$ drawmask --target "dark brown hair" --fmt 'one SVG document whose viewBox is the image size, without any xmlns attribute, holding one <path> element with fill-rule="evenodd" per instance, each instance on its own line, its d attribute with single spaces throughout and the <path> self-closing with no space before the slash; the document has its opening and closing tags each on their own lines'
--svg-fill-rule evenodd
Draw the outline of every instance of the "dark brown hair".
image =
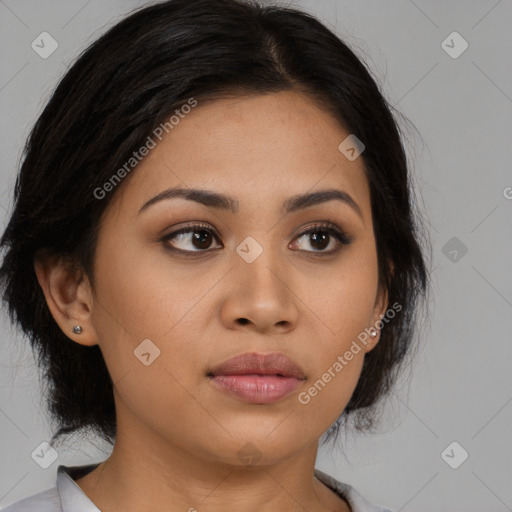
<svg viewBox="0 0 512 512">
<path fill-rule="evenodd" d="M 35 252 L 42 248 L 78 261 L 94 286 L 93 264 L 100 217 L 117 190 L 99 201 L 94 192 L 116 172 L 173 111 L 192 97 L 199 101 L 235 90 L 248 94 L 261 94 L 286 90 L 301 90 L 322 103 L 339 122 L 366 145 L 362 157 L 370 189 L 380 284 L 389 292 L 389 304 L 399 303 L 401 309 L 391 321 L 383 325 L 379 344 L 365 356 L 361 377 L 344 412 L 328 433 L 328 438 L 348 417 L 354 417 L 356 429 L 372 428 L 377 401 L 388 392 L 411 348 L 416 331 L 418 304 L 428 290 L 428 275 L 421 243 L 420 217 L 413 210 L 411 181 L 400 130 L 388 104 L 365 65 L 344 42 L 315 18 L 298 10 L 240 0 L 169 0 L 138 10 L 122 20 L 86 49 L 62 78 L 28 138 L 14 193 L 14 210 L 0 242 L 5 253 L 0 271 L 0 286 L 12 321 L 18 323 L 37 354 L 48 388 L 48 408 L 58 428 L 51 442 L 79 429 L 91 429 L 112 444 L 116 436 L 116 421 L 112 382 L 98 345 L 88 348 L 69 340 L 53 319 L 35 275 L 33 261 Z"/>
</svg>

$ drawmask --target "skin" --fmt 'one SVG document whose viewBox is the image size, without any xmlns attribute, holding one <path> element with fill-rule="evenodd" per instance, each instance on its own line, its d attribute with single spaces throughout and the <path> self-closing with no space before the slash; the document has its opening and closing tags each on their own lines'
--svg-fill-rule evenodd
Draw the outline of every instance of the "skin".
<svg viewBox="0 0 512 512">
<path fill-rule="evenodd" d="M 329 114 L 301 93 L 291 91 L 199 103 L 144 159 L 134 172 L 119 186 L 102 219 L 95 261 L 95 286 L 52 258 L 34 260 L 37 276 L 55 320 L 70 339 L 85 346 L 99 344 L 114 384 L 118 434 L 111 456 L 93 472 L 75 482 L 103 512 L 165 510 L 215 512 L 232 508 L 233 501 L 243 511 L 350 511 L 348 504 L 313 476 L 319 438 L 342 413 L 358 381 L 365 353 L 373 349 L 380 336 L 373 338 L 306 406 L 298 401 L 297 394 L 310 388 L 349 348 L 360 332 L 376 323 L 387 309 L 387 293 L 378 288 L 377 254 L 373 230 L 369 190 L 362 157 L 350 162 L 337 147 L 350 134 Z M 206 372 L 232 356 L 252 352 L 283 352 L 302 367 L 307 378 L 293 395 L 272 404 L 249 404 L 215 389 Z M 240 202 L 238 214 L 181 198 L 162 200 L 138 213 L 143 204 L 164 190 L 177 186 L 206 189 L 232 196 Z M 279 209 L 290 196 L 333 188 L 347 192 L 359 206 L 361 216 L 349 205 L 333 199 L 283 216 Z M 308 235 L 297 237 L 306 228 L 328 220 L 353 237 L 352 243 L 329 255 L 314 257 L 339 246 L 334 236 L 322 247 Z M 182 239 L 160 240 L 189 222 L 203 222 L 220 232 L 219 241 L 212 235 L 210 245 L 194 245 L 191 231 Z M 254 238 L 264 250 L 254 262 L 248 264 L 235 250 L 248 235 Z M 160 349 L 160 356 L 146 367 L 133 352 L 147 338 Z M 261 457 L 252 464 L 243 463 L 236 454 L 250 441 Z M 208 252 L 197 257 L 174 254 L 165 248 L 173 245 L 183 250 Z M 72 334 L 74 324 L 82 325 L 82 334 Z"/>
</svg>

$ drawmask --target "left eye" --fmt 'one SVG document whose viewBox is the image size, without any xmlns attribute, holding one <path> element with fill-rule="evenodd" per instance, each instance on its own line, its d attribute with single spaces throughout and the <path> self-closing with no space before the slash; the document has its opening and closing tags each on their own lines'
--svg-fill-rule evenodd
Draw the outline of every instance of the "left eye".
<svg viewBox="0 0 512 512">
<path fill-rule="evenodd" d="M 195 253 L 208 252 L 215 240 L 220 241 L 220 237 L 216 231 L 209 227 L 202 225 L 190 225 L 163 237 L 161 241 L 165 243 L 166 247 L 171 251 L 184 254 L 189 253 Z M 319 253 L 318 255 L 335 253 L 342 246 L 349 245 L 352 241 L 352 237 L 348 236 L 339 228 L 330 223 L 320 225 L 311 227 L 306 231 L 299 234 L 296 238 L 299 244 L 302 239 L 306 239 L 308 243 L 314 247 L 314 250 L 309 250 L 299 246 L 299 250 L 307 252 Z M 177 243 L 183 246 L 177 247 Z M 330 246 L 330 250 L 324 250 Z M 187 248 L 185 244 L 189 244 Z"/>
<path fill-rule="evenodd" d="M 336 227 L 328 225 L 329 226 L 315 226 L 300 234 L 296 239 L 300 241 L 302 238 L 306 238 L 306 243 L 308 243 L 316 249 L 311 251 L 306 250 L 306 252 L 315 252 L 322 254 L 328 254 L 336 252 L 341 246 L 348 245 L 351 243 L 352 239 Z M 325 250 L 328 246 L 332 246 L 330 250 Z"/>
</svg>

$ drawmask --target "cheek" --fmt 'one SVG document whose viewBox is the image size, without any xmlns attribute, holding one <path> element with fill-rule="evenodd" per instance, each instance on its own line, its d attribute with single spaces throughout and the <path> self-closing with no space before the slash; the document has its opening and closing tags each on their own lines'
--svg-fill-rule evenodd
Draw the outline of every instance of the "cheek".
<svg viewBox="0 0 512 512">
<path fill-rule="evenodd" d="M 194 368 L 204 357 L 204 341 L 201 335 L 212 310 L 212 304 L 204 298 L 220 279 L 215 271 L 199 276 L 196 269 L 173 264 L 166 254 L 154 248 L 133 247 L 123 246 L 123 251 L 119 251 L 114 237 L 98 246 L 95 271 L 97 285 L 95 291 L 93 321 L 97 330 L 103 355 L 114 383 L 130 372 L 131 378 L 142 383 L 142 389 L 149 390 L 169 386 L 172 374 L 181 382 L 190 382 L 191 376 L 185 372 L 185 368 Z M 148 352 L 149 356 L 143 357 L 155 362 L 146 367 L 139 356 Z M 165 381 L 158 386 L 152 381 L 158 376 Z"/>
<path fill-rule="evenodd" d="M 307 307 L 304 311 L 311 324 L 316 326 L 316 330 L 319 340 L 325 344 L 323 353 L 332 357 L 334 351 L 341 351 L 366 328 L 370 327 L 377 293 L 378 283 L 377 261 L 370 247 L 366 247 L 362 244 L 356 250 L 345 253 L 339 263 L 328 268 L 322 268 L 314 272 L 308 271 L 306 267 L 300 268 L 293 280 L 294 288 L 301 300 Z"/>
<path fill-rule="evenodd" d="M 340 415 L 348 403 L 359 380 L 364 360 L 366 345 L 357 337 L 362 333 L 369 339 L 363 328 L 367 326 L 366 321 L 370 310 L 366 309 L 365 315 L 359 309 L 350 307 L 344 309 L 342 303 L 337 303 L 341 306 L 332 312 L 331 325 L 336 334 L 317 338 L 315 342 L 315 349 L 309 351 L 312 370 L 304 387 L 297 395 L 298 414 L 302 421 L 307 422 L 313 418 L 317 418 L 318 435 L 321 435 L 326 425 L 331 425 Z M 368 305 L 362 296 L 360 304 Z M 351 307 L 357 300 L 352 296 Z"/>
<path fill-rule="evenodd" d="M 200 302 L 202 296 L 206 294 L 219 279 L 214 272 L 206 272 L 199 275 L 197 269 L 191 264 L 175 264 L 162 248 L 136 243 L 122 246 L 122 252 L 116 246 L 114 238 L 103 244 L 98 251 L 96 271 L 97 279 L 97 294 L 100 305 L 107 305 L 112 319 L 124 334 L 135 340 L 148 338 L 163 339 L 193 312 Z"/>
<path fill-rule="evenodd" d="M 376 294 L 378 275 L 376 269 L 377 262 L 369 249 L 346 259 L 346 263 L 331 273 L 329 279 L 309 276 L 302 281 L 303 295 L 310 310 L 309 317 L 316 323 L 314 349 L 311 353 L 314 370 L 306 386 L 296 398 L 300 406 L 298 413 L 307 422 L 313 417 L 322 418 L 322 424 L 327 420 L 331 424 L 337 419 L 347 405 L 360 377 L 366 349 L 366 342 L 371 339 L 365 330 L 371 326 L 371 320 Z M 321 288 L 313 285 L 312 281 L 322 284 Z"/>
<path fill-rule="evenodd" d="M 342 363 L 337 360 L 337 353 L 325 358 L 330 362 L 320 364 L 317 371 L 311 375 L 306 384 L 295 398 L 293 423 L 308 425 L 308 433 L 319 437 L 339 418 L 349 401 L 357 384 L 360 374 L 364 357 L 362 351 L 350 360 Z M 286 424 L 282 428 L 290 426 Z"/>
<path fill-rule="evenodd" d="M 139 251 L 125 246 L 123 252 L 115 253 L 115 239 L 111 243 L 102 245 L 97 252 L 96 281 L 93 321 L 98 332 L 101 350 L 114 385 L 116 407 L 123 417 L 134 415 L 164 431 L 177 433 L 175 411 L 180 409 L 189 420 L 188 425 L 200 425 L 205 423 L 201 407 L 192 407 L 190 390 L 194 390 L 196 375 L 191 375 L 190 368 L 198 368 L 197 362 L 201 360 L 201 351 L 194 339 L 199 339 L 197 321 L 198 299 L 212 286 L 211 279 L 187 279 L 183 273 L 167 264 L 162 256 L 150 259 L 151 254 L 159 251 Z M 188 404 L 185 411 L 183 404 Z"/>
</svg>

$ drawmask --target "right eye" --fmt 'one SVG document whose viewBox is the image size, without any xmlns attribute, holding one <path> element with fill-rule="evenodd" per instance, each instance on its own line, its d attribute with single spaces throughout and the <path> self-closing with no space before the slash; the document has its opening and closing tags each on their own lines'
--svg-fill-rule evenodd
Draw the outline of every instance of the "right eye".
<svg viewBox="0 0 512 512">
<path fill-rule="evenodd" d="M 177 252 L 186 254 L 195 253 L 203 253 L 210 249 L 214 239 L 220 240 L 218 233 L 211 227 L 205 224 L 192 224 L 164 236 L 161 240 L 167 249 Z M 181 245 L 181 247 L 176 247 L 176 245 Z"/>
</svg>

